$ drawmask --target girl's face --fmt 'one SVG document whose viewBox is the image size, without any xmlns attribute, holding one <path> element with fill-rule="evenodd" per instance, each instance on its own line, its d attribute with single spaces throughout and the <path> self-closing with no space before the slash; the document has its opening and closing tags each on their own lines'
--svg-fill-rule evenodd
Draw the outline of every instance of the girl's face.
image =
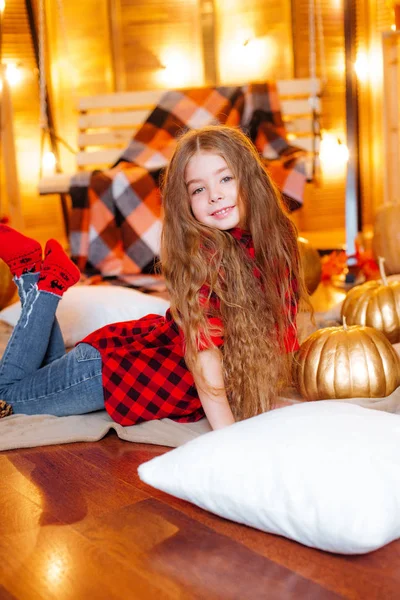
<svg viewBox="0 0 400 600">
<path fill-rule="evenodd" d="M 189 195 L 192 212 L 195 218 L 202 224 L 221 230 L 228 230 L 238 226 L 244 227 L 244 204 L 239 200 L 237 182 L 233 173 L 224 159 L 220 155 L 201 151 L 192 156 L 187 165 L 185 173 L 185 182 Z"/>
</svg>

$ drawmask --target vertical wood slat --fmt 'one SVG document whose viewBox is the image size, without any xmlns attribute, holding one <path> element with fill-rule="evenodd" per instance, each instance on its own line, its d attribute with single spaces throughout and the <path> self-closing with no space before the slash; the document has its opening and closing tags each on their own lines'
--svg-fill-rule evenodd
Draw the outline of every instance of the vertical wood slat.
<svg viewBox="0 0 400 600">
<path fill-rule="evenodd" d="M 203 54 L 201 31 L 201 17 L 197 0 L 119 0 L 122 26 L 119 35 L 121 40 L 126 80 L 126 88 L 133 91 L 138 90 L 157 89 L 200 86 L 204 85 Z"/>
<path fill-rule="evenodd" d="M 218 85 L 219 80 L 218 63 L 216 51 L 216 15 L 215 0 L 199 0 L 200 21 L 202 42 L 202 47 L 204 70 L 204 79 L 205 85 L 209 85 L 214 86 Z"/>
<path fill-rule="evenodd" d="M 107 0 L 108 13 L 109 17 L 110 39 L 110 46 L 112 57 L 114 86 L 114 91 L 120 92 L 126 90 L 126 76 L 122 40 L 120 33 L 123 28 L 123 24 L 120 0 Z"/>
<path fill-rule="evenodd" d="M 384 90 L 383 94 L 384 102 L 383 126 L 385 154 L 384 203 L 393 202 L 400 197 L 400 178 L 399 174 L 400 162 L 400 133 L 399 129 L 400 121 L 399 98 L 400 74 L 400 68 L 399 64 L 400 54 L 400 31 L 393 32 L 385 32 L 382 37 L 383 57 L 383 78 Z"/>
<path fill-rule="evenodd" d="M 384 190 L 386 177 L 385 168 L 385 152 L 383 106 L 384 101 L 383 80 L 382 32 L 389 32 L 393 21 L 393 10 L 387 0 L 356 0 L 357 8 L 357 20 L 356 43 L 357 49 L 368 61 L 367 73 L 359 78 L 359 134 L 361 142 L 359 150 L 360 154 L 360 173 L 364 224 L 371 224 L 385 194 Z"/>
<path fill-rule="evenodd" d="M 14 117 L 11 96 L 8 82 L 4 75 L 4 67 L 0 64 L 1 102 L 1 112 L 0 117 L 2 153 L 2 159 L 4 163 L 4 168 L 8 201 L 8 207 L 12 224 L 18 229 L 23 229 L 23 218 L 17 166 L 14 133 Z"/>
</svg>

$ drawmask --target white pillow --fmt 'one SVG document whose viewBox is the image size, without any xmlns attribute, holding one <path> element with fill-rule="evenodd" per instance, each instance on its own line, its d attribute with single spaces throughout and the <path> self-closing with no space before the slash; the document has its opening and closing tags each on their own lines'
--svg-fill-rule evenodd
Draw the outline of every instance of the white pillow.
<svg viewBox="0 0 400 600">
<path fill-rule="evenodd" d="M 275 410 L 204 435 L 142 465 L 138 469 L 140 479 L 158 489 L 193 503 L 222 517 L 295 540 L 305 545 L 336 553 L 353 554 L 364 553 L 377 549 L 400 536 L 400 416 L 333 401 L 303 403 Z"/>
<path fill-rule="evenodd" d="M 169 302 L 163 299 L 136 291 L 128 288 L 115 286 L 88 286 L 83 285 L 70 288 L 64 295 L 57 309 L 57 315 L 63 335 L 66 346 L 70 347 L 90 333 L 103 326 L 115 322 L 138 319 L 150 313 L 164 315 L 169 306 Z M 0 311 L 0 319 L 15 327 L 21 311 L 20 303 L 18 302 Z"/>
</svg>

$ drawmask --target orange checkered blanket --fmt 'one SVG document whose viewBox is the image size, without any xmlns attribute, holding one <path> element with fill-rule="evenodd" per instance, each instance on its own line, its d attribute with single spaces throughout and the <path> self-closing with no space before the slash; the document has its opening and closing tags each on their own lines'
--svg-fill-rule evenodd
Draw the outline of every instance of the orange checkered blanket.
<svg viewBox="0 0 400 600">
<path fill-rule="evenodd" d="M 136 133 L 116 165 L 107 170 L 79 174 L 73 178 L 71 188 L 72 208 L 70 226 L 70 242 L 72 258 L 84 273 L 99 273 L 105 276 L 152 272 L 158 254 L 162 221 L 159 176 L 174 152 L 177 135 L 184 130 L 217 123 L 241 127 L 254 143 L 292 211 L 301 206 L 306 178 L 304 152 L 288 143 L 280 111 L 278 95 L 274 84 L 266 83 L 235 87 L 214 87 L 169 91 L 162 95 L 160 102 Z"/>
</svg>

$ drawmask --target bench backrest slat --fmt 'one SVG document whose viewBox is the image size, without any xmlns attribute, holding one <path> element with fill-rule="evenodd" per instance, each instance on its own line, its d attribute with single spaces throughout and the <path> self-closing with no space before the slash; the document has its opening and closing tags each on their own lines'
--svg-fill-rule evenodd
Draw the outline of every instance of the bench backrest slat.
<svg viewBox="0 0 400 600">
<path fill-rule="evenodd" d="M 78 126 L 78 143 L 79 151 L 76 157 L 78 169 L 109 166 L 115 162 L 123 149 L 160 100 L 165 90 L 154 91 L 122 92 L 85 97 L 80 99 L 78 107 L 79 111 Z M 315 122 L 314 117 L 319 115 L 321 111 L 320 97 L 315 98 L 313 113 L 311 97 L 321 94 L 321 80 L 305 79 L 293 79 L 291 80 L 277 80 L 277 87 L 280 99 L 282 114 L 291 143 L 308 151 L 311 155 L 319 149 L 314 133 Z"/>
</svg>

